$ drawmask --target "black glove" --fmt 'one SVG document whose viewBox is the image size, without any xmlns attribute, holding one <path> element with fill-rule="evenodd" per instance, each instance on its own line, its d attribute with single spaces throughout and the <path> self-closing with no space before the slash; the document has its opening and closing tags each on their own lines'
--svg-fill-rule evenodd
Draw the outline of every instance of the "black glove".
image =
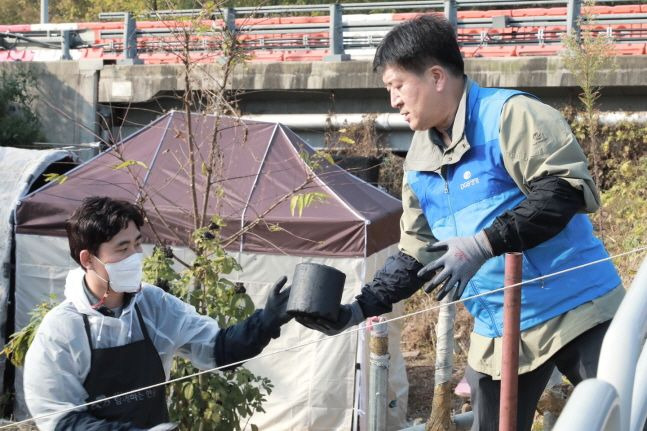
<svg viewBox="0 0 647 431">
<path fill-rule="evenodd" d="M 292 319 L 293 318 L 286 313 L 287 303 L 290 292 L 290 286 L 283 290 L 281 290 L 287 281 L 287 277 L 283 276 L 273 286 L 267 298 L 264 309 L 262 311 L 261 318 L 265 326 L 269 328 L 278 328 Z"/>
<path fill-rule="evenodd" d="M 264 309 L 258 309 L 246 319 L 236 324 L 218 331 L 214 345 L 214 357 L 218 366 L 223 366 L 250 358 L 260 353 L 271 340 L 280 336 L 280 327 L 292 318 L 286 313 L 287 302 L 289 295 L 289 287 L 281 291 L 287 279 L 284 275 L 272 287 L 267 299 Z"/>
<path fill-rule="evenodd" d="M 317 319 L 306 316 L 300 316 L 296 317 L 297 322 L 298 322 L 305 326 L 323 333 L 330 336 L 340 333 L 347 329 L 360 323 L 364 320 L 364 316 L 362 310 L 357 301 L 352 302 L 354 303 L 341 305 L 336 321 L 329 321 L 321 318 Z"/>
</svg>

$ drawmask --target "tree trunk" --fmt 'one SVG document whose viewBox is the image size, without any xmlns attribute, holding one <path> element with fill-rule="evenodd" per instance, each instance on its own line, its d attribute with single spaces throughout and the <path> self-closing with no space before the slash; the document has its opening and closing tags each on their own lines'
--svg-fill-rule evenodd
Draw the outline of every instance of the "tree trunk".
<svg viewBox="0 0 647 431">
<path fill-rule="evenodd" d="M 434 382 L 435 386 L 432 404 L 432 410 L 426 426 L 426 431 L 437 430 L 450 430 L 454 429 L 451 420 L 451 411 L 452 389 L 451 380 L 453 368 L 453 329 L 456 310 L 454 305 L 440 307 L 436 329 L 436 352 L 435 375 Z M 449 300 L 449 295 L 442 300 L 445 305 Z"/>
</svg>

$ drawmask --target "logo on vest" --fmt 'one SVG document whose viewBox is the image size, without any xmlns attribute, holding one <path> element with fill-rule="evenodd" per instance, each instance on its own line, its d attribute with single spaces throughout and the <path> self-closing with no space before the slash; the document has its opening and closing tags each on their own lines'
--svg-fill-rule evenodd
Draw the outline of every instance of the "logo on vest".
<svg viewBox="0 0 647 431">
<path fill-rule="evenodd" d="M 463 173 L 463 180 L 467 180 L 461 184 L 460 185 L 460 189 L 463 190 L 474 185 L 479 184 L 479 178 L 472 178 L 472 173 L 468 170 Z"/>
</svg>

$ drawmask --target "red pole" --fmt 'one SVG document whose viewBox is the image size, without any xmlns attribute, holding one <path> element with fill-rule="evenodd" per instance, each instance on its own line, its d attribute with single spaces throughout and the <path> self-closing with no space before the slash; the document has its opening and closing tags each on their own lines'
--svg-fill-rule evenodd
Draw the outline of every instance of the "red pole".
<svg viewBox="0 0 647 431">
<path fill-rule="evenodd" d="M 519 354 L 520 318 L 521 286 L 505 289 L 504 294 L 503 350 L 502 355 L 502 369 L 500 398 L 499 431 L 516 431 L 517 419 L 518 368 Z M 505 258 L 505 265 L 504 286 L 511 286 L 521 282 L 522 268 L 522 253 L 506 253 Z"/>
</svg>

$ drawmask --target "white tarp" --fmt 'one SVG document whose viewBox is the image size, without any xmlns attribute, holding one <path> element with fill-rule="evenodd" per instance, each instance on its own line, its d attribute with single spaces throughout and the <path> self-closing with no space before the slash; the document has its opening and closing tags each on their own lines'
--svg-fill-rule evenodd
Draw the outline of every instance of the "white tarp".
<svg viewBox="0 0 647 431">
<path fill-rule="evenodd" d="M 359 414 L 360 429 L 366 429 L 365 417 L 360 414 L 367 404 L 367 388 L 365 382 L 359 382 L 360 389 L 356 395 L 356 363 L 359 359 L 361 369 L 368 367 L 367 338 L 359 345 L 357 332 L 351 335 L 326 340 L 248 362 L 245 366 L 253 372 L 271 379 L 274 389 L 263 406 L 267 413 L 255 415 L 249 422 L 258 425 L 261 430 L 352 430 L 355 415 Z M 22 327 L 29 321 L 28 313 L 39 303 L 47 299 L 50 292 L 62 296 L 64 279 L 69 268 L 74 268 L 76 264 L 69 256 L 67 240 L 63 238 L 19 234 L 16 238 L 16 328 Z M 303 262 L 322 263 L 339 269 L 346 274 L 346 286 L 342 301 L 349 302 L 359 292 L 365 280 L 370 280 L 389 254 L 396 250 L 394 246 L 364 258 L 317 258 L 245 253 L 235 255 L 244 270 L 232 276 L 234 280 L 244 282 L 248 292 L 258 307 L 262 306 L 270 287 L 278 277 L 284 274 L 291 278 L 296 264 Z M 389 429 L 401 429 L 406 423 L 408 386 L 403 359 L 399 351 L 400 323 L 395 321 L 389 328 L 391 358 L 389 400 L 396 400 L 389 412 Z M 272 341 L 262 355 L 324 338 L 323 334 L 307 329 L 293 321 L 282 328 L 281 338 Z M 26 415 L 21 385 L 22 377 L 18 372 L 16 381 L 19 415 Z M 357 399 L 359 410 L 354 408 Z M 150 247 L 146 247 L 144 252 L 150 252 Z M 401 312 L 401 308 L 397 307 L 395 313 Z"/>
<path fill-rule="evenodd" d="M 17 203 L 27 192 L 36 179 L 54 162 L 72 155 L 66 151 L 56 150 L 33 150 L 8 147 L 0 147 L 0 204 L 0 337 L 0 346 L 4 345 L 6 341 L 4 337 L 7 314 L 7 300 L 10 287 L 11 253 L 11 247 L 13 239 L 13 212 Z M 3 387 L 3 382 L 5 363 L 5 356 L 0 356 L 0 387 Z"/>
</svg>

